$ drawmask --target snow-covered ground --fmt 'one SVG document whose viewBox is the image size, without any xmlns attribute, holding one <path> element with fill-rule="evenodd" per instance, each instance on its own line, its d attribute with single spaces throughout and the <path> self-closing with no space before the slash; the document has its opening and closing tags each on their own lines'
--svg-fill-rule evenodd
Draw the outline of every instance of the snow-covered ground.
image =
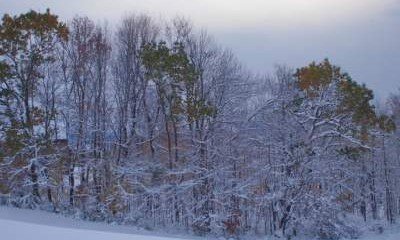
<svg viewBox="0 0 400 240">
<path fill-rule="evenodd" d="M 185 239 L 183 238 L 172 236 L 163 236 L 159 234 L 147 232 L 133 227 L 117 226 L 108 224 L 83 221 L 41 211 L 19 209 L 4 207 L 0 207 L 0 240 L 78 240 L 82 239 L 87 240 L 180 240 Z"/>
<path fill-rule="evenodd" d="M 1 239 L 8 240 L 72 240 L 76 239 L 95 240 L 160 240 L 166 240 L 169 238 L 163 237 L 138 235 L 119 233 L 104 232 L 100 231 L 65 228 L 52 226 L 40 225 L 30 223 L 7 220 L 0 219 Z"/>
<path fill-rule="evenodd" d="M 383 234 L 366 234 L 363 238 L 362 236 L 361 240 L 400 240 L 400 226 L 395 226 L 397 227 L 392 227 L 391 229 L 387 229 Z"/>
<path fill-rule="evenodd" d="M 4 207 L 0 207 L 0 240 L 77 240 L 81 239 L 88 240 L 167 240 L 202 239 L 200 238 L 184 238 L 176 236 L 148 232 L 132 227 L 110 225 L 110 224 L 87 222 L 41 211 L 27 210 Z M 362 240 L 400 240 L 400 226 L 396 227 L 394 226 L 383 234 L 368 234 L 360 239 Z"/>
</svg>

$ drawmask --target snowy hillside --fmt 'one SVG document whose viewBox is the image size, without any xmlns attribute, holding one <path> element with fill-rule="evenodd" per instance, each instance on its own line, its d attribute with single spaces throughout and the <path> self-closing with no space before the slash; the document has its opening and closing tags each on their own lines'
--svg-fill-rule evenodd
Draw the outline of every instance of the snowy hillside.
<svg viewBox="0 0 400 240">
<path fill-rule="evenodd" d="M 54 214 L 38 211 L 0 207 L 0 229 L 2 240 L 51 240 L 55 239 L 60 240 L 83 239 L 88 240 L 178 240 L 190 239 L 175 236 L 167 236 L 159 234 L 147 232 L 133 227 L 117 226 L 108 224 L 88 222 L 69 218 Z M 361 240 L 400 240 L 400 228 L 394 228 L 381 235 L 372 235 L 364 236 Z M 191 239 L 206 239 L 193 237 Z"/>
<path fill-rule="evenodd" d="M 4 207 L 0 207 L 0 224 L 1 240 L 24 240 L 28 239 L 33 240 L 51 240 L 55 239 L 60 240 L 82 239 L 89 240 L 169 240 L 184 239 L 179 237 L 167 236 L 155 236 L 155 234 L 149 235 L 150 234 L 131 227 L 116 226 L 99 223 L 94 223 L 67 218 L 59 215 L 38 211 L 18 209 Z"/>
</svg>

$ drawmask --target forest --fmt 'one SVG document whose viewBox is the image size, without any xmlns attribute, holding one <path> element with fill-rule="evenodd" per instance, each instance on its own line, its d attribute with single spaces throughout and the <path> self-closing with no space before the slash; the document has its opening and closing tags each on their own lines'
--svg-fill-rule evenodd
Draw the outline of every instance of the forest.
<svg viewBox="0 0 400 240">
<path fill-rule="evenodd" d="M 400 90 L 391 94 L 384 103 L 375 102 L 373 91 L 327 59 L 321 59 L 299 68 L 279 65 L 274 72 L 264 76 L 248 71 L 230 49 L 221 46 L 206 30 L 196 28 L 189 19 L 178 17 L 165 21 L 140 13 L 125 15 L 115 27 L 98 23 L 85 16 L 77 16 L 63 23 L 49 10 L 42 12 L 31 11 L 18 15 L 4 15 L 0 24 L 0 204 L 23 208 L 39 209 L 88 220 L 136 226 L 150 230 L 178 231 L 200 236 L 251 237 L 276 236 L 286 239 L 302 236 L 324 239 L 357 238 L 362 232 L 362 226 L 369 226 L 374 231 L 380 231 L 399 220 L 400 212 L 400 137 Z"/>
</svg>

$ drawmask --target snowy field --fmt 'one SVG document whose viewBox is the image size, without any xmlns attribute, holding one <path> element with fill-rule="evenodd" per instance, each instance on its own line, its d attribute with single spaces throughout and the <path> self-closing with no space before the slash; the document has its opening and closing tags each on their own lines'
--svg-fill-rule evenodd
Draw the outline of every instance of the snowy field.
<svg viewBox="0 0 400 240">
<path fill-rule="evenodd" d="M 207 239 L 205 238 L 185 238 L 169 235 L 167 236 L 159 234 L 147 232 L 133 227 L 117 226 L 108 224 L 88 222 L 64 217 L 63 216 L 40 211 L 26 210 L 4 207 L 0 207 L 0 226 L 1 240 L 77 240 L 81 239 L 88 240 L 172 240 Z M 394 227 L 381 235 L 369 235 L 365 236 L 360 240 L 400 240 L 400 227 Z"/>
<path fill-rule="evenodd" d="M 389 230 L 388 229 L 386 233 L 378 235 L 376 234 L 372 234 L 362 237 L 362 239 L 360 240 L 400 240 L 400 227 L 396 227 L 398 228 L 394 228 Z"/>
<path fill-rule="evenodd" d="M 0 240 L 77 240 L 81 239 L 88 240 L 184 240 L 184 238 L 172 236 L 163 236 L 137 229 L 133 227 L 117 226 L 107 224 L 82 221 L 65 217 L 58 215 L 40 211 L 27 210 L 4 207 L 0 207 Z"/>
</svg>

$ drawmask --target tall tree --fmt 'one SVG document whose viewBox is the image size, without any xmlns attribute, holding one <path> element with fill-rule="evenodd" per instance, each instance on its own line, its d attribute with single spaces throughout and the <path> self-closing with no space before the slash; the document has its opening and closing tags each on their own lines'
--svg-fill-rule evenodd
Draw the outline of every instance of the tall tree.
<svg viewBox="0 0 400 240">
<path fill-rule="evenodd" d="M 55 61 L 55 50 L 60 43 L 66 41 L 68 36 L 68 30 L 64 23 L 58 22 L 58 16 L 51 14 L 48 9 L 45 13 L 40 13 L 33 11 L 17 16 L 12 17 L 6 14 L 3 18 L 0 27 L 0 44 L 1 66 L 1 104 L 5 111 L 2 111 L 2 116 L 5 120 L 2 126 L 2 133 L 6 138 L 5 147 L 4 151 L 9 159 L 19 161 L 14 167 L 22 168 L 15 171 L 22 172 L 30 177 L 33 198 L 35 202 L 39 202 L 40 196 L 38 179 L 39 177 L 39 151 L 45 142 L 51 140 L 46 127 L 43 134 L 43 116 L 45 112 L 38 103 L 36 98 L 39 80 L 44 78 L 43 66 Z M 17 178 L 19 174 L 13 174 L 10 178 Z"/>
</svg>

